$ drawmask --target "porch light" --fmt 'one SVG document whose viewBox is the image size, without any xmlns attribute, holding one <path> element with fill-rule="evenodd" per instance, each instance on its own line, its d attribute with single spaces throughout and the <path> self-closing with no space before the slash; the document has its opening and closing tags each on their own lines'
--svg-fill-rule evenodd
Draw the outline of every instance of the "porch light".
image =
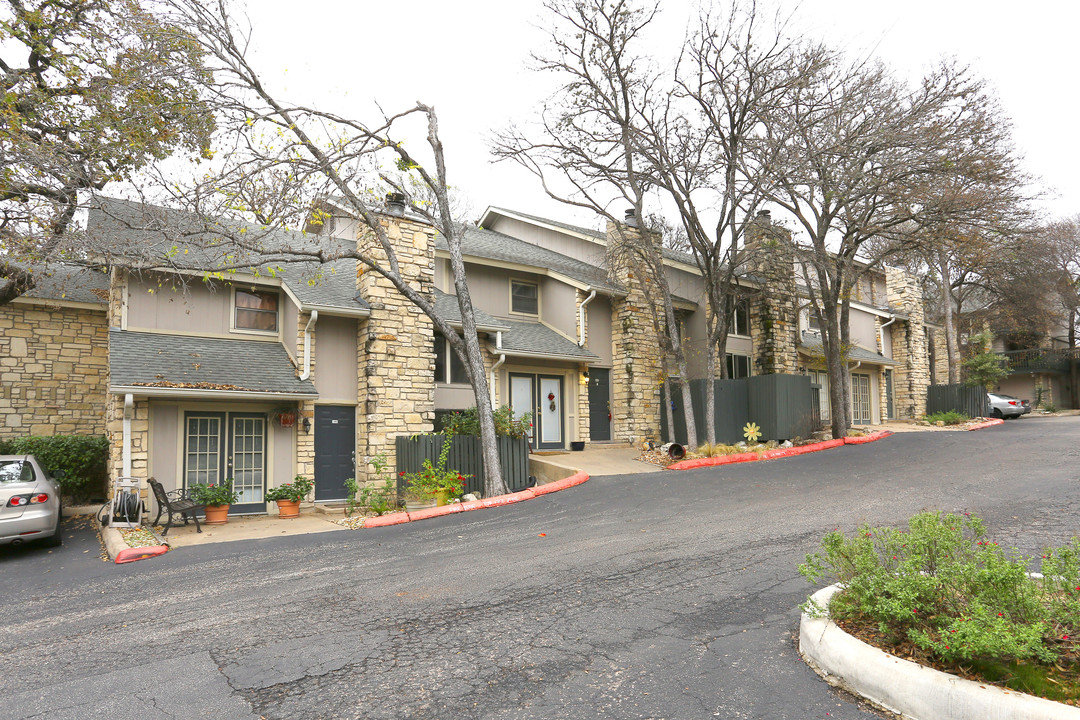
<svg viewBox="0 0 1080 720">
<path fill-rule="evenodd" d="M 305 433 L 309 433 L 311 429 L 311 419 L 305 416 L 302 421 L 302 426 Z"/>
</svg>

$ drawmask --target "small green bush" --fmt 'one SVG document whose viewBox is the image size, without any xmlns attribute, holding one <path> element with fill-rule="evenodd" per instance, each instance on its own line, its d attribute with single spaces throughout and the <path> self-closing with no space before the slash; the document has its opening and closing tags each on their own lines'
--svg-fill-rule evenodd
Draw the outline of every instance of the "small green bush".
<svg viewBox="0 0 1080 720">
<path fill-rule="evenodd" d="M 1052 403 L 1045 403 L 1042 408 L 1045 412 L 1053 414 L 1059 412 L 1059 409 Z"/>
<path fill-rule="evenodd" d="M 104 436 L 71 435 L 21 437 L 0 441 L 0 454 L 11 455 L 32 454 L 41 462 L 47 472 L 58 480 L 65 494 L 79 501 L 91 499 L 92 495 L 104 492 L 107 471 L 108 441 Z"/>
<path fill-rule="evenodd" d="M 955 411 L 943 411 L 925 415 L 922 419 L 931 423 L 942 422 L 946 425 L 954 425 L 961 424 L 970 420 L 966 414 Z"/>
<path fill-rule="evenodd" d="M 798 570 L 813 583 L 825 578 L 845 585 L 829 605 L 831 617 L 872 623 L 889 643 L 908 641 L 944 662 L 990 661 L 995 662 L 1033 661 L 1052 664 L 1065 648 L 1065 642 L 1080 629 L 1080 541 L 1056 551 L 1043 552 L 1044 583 L 1028 576 L 1026 558 L 1005 552 L 997 544 L 986 540 L 983 522 L 975 517 L 925 512 L 911 518 L 907 531 L 863 526 L 851 539 L 836 530 L 823 537 L 821 552 L 810 554 Z M 809 613 L 824 612 L 810 602 L 804 607 Z"/>
<path fill-rule="evenodd" d="M 515 419 L 513 411 L 509 406 L 503 406 L 493 411 L 496 435 L 518 438 L 527 436 L 532 425 L 531 414 L 526 413 L 522 417 Z M 442 426 L 441 431 L 448 435 L 463 435 L 480 436 L 478 410 L 474 407 L 462 411 L 450 413 L 442 418 Z"/>
</svg>

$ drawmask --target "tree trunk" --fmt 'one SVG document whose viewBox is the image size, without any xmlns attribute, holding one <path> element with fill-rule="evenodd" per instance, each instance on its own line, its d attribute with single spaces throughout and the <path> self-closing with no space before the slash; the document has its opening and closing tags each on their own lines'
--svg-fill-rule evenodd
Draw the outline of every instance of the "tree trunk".
<svg viewBox="0 0 1080 720">
<path fill-rule="evenodd" d="M 850 429 L 853 424 L 853 407 L 851 369 L 848 358 L 849 351 L 852 346 L 850 339 L 850 301 L 845 297 L 841 307 L 839 322 L 840 336 L 840 351 L 842 359 L 843 401 L 846 428 Z"/>
<path fill-rule="evenodd" d="M 663 397 L 662 399 L 666 416 L 668 432 L 666 438 L 666 442 L 676 442 L 674 423 L 674 416 L 672 404 L 672 395 L 670 377 L 667 371 L 667 358 L 663 360 L 664 369 L 663 376 Z"/>
<path fill-rule="evenodd" d="M 711 445 L 716 443 L 715 410 L 715 396 L 714 387 L 716 359 L 716 345 L 712 341 L 712 328 L 706 327 L 706 361 L 705 410 L 705 420 L 706 424 L 705 435 L 705 441 Z"/>
<path fill-rule="evenodd" d="M 948 363 L 948 384 L 959 384 L 958 345 L 954 319 L 954 301 L 951 287 L 948 261 L 944 250 L 938 250 L 938 268 L 941 278 L 941 295 L 944 317 L 945 335 Z"/>
</svg>

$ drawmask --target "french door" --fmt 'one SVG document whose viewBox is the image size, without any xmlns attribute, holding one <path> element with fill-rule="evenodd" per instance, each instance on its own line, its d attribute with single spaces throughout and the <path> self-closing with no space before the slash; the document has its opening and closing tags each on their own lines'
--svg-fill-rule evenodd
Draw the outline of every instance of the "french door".
<svg viewBox="0 0 1080 720">
<path fill-rule="evenodd" d="M 530 436 L 530 444 L 537 449 L 555 449 L 564 447 L 564 416 L 563 377 L 554 376 L 510 373 L 510 391 L 511 405 L 516 419 L 527 413 L 531 413 L 533 426 Z"/>
<path fill-rule="evenodd" d="M 868 425 L 872 422 L 870 389 L 870 376 L 861 374 L 851 374 L 852 400 L 853 408 L 852 419 L 853 423 Z"/>
<path fill-rule="evenodd" d="M 184 456 L 184 487 L 189 488 L 195 484 L 215 485 L 232 478 L 234 490 L 240 495 L 238 501 L 232 505 L 231 513 L 265 513 L 267 418 L 265 413 L 234 413 L 186 412 L 185 417 Z"/>
</svg>

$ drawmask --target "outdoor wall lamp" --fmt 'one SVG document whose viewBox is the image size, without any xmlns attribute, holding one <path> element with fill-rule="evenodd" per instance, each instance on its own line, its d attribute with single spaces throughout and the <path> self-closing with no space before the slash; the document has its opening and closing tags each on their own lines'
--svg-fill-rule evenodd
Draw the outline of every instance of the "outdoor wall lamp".
<svg viewBox="0 0 1080 720">
<path fill-rule="evenodd" d="M 305 433 L 309 433 L 311 429 L 311 419 L 305 416 L 302 421 L 302 426 Z"/>
</svg>

